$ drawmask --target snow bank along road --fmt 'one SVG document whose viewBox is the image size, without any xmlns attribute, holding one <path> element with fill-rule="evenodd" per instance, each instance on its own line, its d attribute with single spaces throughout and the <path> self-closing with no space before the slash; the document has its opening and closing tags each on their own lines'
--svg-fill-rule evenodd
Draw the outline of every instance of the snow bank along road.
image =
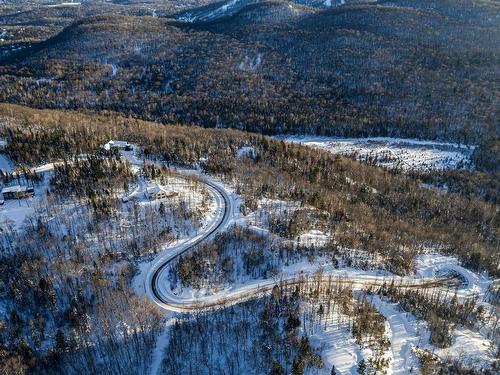
<svg viewBox="0 0 500 375">
<path fill-rule="evenodd" d="M 232 197 L 223 186 L 207 178 L 202 179 L 215 199 L 217 207 L 214 220 L 198 235 L 166 251 L 155 259 L 149 269 L 144 280 L 144 287 L 149 298 L 153 300 L 157 305 L 167 310 L 178 312 L 184 312 L 191 311 L 236 303 L 271 291 L 276 283 L 283 282 L 288 286 L 296 285 L 304 281 L 304 275 L 292 275 L 280 280 L 276 279 L 258 280 L 246 283 L 213 296 L 193 297 L 180 297 L 173 293 L 169 285 L 169 265 L 180 255 L 187 252 L 202 242 L 213 238 L 231 223 L 233 216 L 234 202 Z M 371 286 L 379 286 L 394 281 L 395 285 L 399 285 L 411 288 L 435 288 L 448 285 L 456 281 L 454 275 L 440 278 L 430 277 L 382 277 L 366 274 L 348 275 L 339 270 L 333 273 L 326 273 L 319 280 L 323 283 L 333 283 L 338 280 L 351 285 L 353 289 Z"/>
<path fill-rule="evenodd" d="M 167 253 L 159 256 L 152 264 L 145 279 L 145 288 L 147 295 L 156 302 L 160 306 L 166 309 L 174 311 L 183 311 L 183 309 L 170 299 L 165 287 L 168 281 L 168 265 L 177 257 L 193 248 L 204 240 L 208 240 L 212 238 L 229 224 L 233 211 L 233 200 L 222 186 L 214 182 L 207 179 L 202 179 L 215 199 L 217 207 L 215 219 L 207 226 L 203 232 L 176 247 L 169 249 Z"/>
</svg>

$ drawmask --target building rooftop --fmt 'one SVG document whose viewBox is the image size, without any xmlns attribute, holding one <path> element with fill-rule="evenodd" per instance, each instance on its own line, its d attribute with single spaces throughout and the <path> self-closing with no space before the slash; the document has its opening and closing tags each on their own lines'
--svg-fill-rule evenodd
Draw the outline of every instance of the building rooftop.
<svg viewBox="0 0 500 375">
<path fill-rule="evenodd" d="M 25 192 L 31 189 L 27 186 L 14 185 L 12 186 L 5 187 L 2 189 L 2 193 L 6 193 L 21 192 Z"/>
<path fill-rule="evenodd" d="M 165 188 L 158 184 L 151 184 L 146 187 L 145 191 L 147 195 L 156 194 L 161 192 L 165 192 L 167 194 L 176 194 L 176 192 L 172 190 L 168 189 Z"/>
<path fill-rule="evenodd" d="M 131 146 L 129 142 L 120 140 L 110 140 L 110 141 L 103 145 L 104 149 L 108 150 L 112 148 L 124 148 L 130 146 Z"/>
</svg>

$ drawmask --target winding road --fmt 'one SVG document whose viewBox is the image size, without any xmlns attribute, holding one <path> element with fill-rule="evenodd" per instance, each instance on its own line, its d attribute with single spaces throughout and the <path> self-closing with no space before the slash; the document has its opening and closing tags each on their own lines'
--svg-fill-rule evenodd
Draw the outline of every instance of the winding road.
<svg viewBox="0 0 500 375">
<path fill-rule="evenodd" d="M 200 233 L 196 236 L 185 242 L 173 248 L 169 249 L 167 253 L 158 257 L 150 268 L 145 281 L 145 288 L 149 297 L 153 299 L 157 305 L 168 310 L 175 311 L 187 311 L 192 310 L 191 306 L 183 306 L 171 300 L 170 295 L 166 293 L 163 287 L 168 281 L 168 265 L 179 256 L 185 253 L 204 241 L 209 240 L 214 237 L 228 225 L 233 215 L 233 201 L 228 192 L 219 184 L 204 177 L 203 181 L 207 186 L 210 192 L 215 199 L 217 206 L 215 219 Z"/>
<path fill-rule="evenodd" d="M 234 216 L 234 200 L 230 193 L 220 184 L 204 176 L 200 176 L 214 198 L 217 206 L 215 217 L 203 231 L 194 237 L 160 254 L 150 267 L 144 280 L 144 287 L 148 296 L 159 306 L 167 310 L 177 312 L 186 312 L 233 304 L 270 292 L 276 284 L 282 282 L 289 286 L 293 286 L 303 282 L 305 276 L 312 276 L 312 274 L 289 275 L 280 279 L 259 280 L 248 282 L 243 285 L 223 291 L 213 296 L 191 297 L 183 297 L 175 295 L 170 288 L 169 273 L 169 266 L 176 258 L 192 249 L 204 241 L 212 239 L 230 224 Z M 397 276 L 383 277 L 366 274 L 349 274 L 340 270 L 324 274 L 319 281 L 323 283 L 330 283 L 334 280 L 339 280 L 350 285 L 354 289 L 359 289 L 371 286 L 379 286 L 393 281 L 397 285 L 408 288 L 434 288 L 452 284 L 456 281 L 454 277 L 431 278 L 403 277 Z"/>
</svg>

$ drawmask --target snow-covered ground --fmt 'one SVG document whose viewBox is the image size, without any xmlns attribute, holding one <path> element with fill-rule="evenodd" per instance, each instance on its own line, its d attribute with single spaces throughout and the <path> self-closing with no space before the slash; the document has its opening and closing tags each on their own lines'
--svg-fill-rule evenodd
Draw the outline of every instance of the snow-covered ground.
<svg viewBox="0 0 500 375">
<path fill-rule="evenodd" d="M 422 338 L 419 331 L 416 319 L 410 314 L 401 312 L 396 303 L 385 302 L 379 296 L 373 296 L 371 302 L 376 309 L 387 319 L 388 329 L 388 334 L 391 344 L 391 361 L 389 373 L 393 375 L 402 375 L 414 373 L 419 366 L 419 361 L 412 349 L 422 344 Z"/>
<path fill-rule="evenodd" d="M 0 154 L 0 170 L 5 173 L 9 173 L 13 172 L 14 168 L 14 166 L 11 160 L 5 154 L 1 153 Z"/>
<path fill-rule="evenodd" d="M 321 349 L 321 355 L 325 365 L 320 373 L 327 375 L 331 373 L 332 366 L 335 366 L 337 374 L 353 375 L 357 374 L 357 364 L 363 357 L 359 345 L 356 344 L 354 339 L 351 334 L 351 328 L 348 320 L 339 313 L 334 311 L 328 319 L 323 329 L 311 336 L 311 342 Z"/>
<path fill-rule="evenodd" d="M 40 202 L 45 196 L 50 180 L 50 175 L 46 173 L 42 173 L 52 169 L 53 165 L 51 163 L 51 167 L 43 166 L 35 170 L 43 176 L 41 183 L 34 186 L 35 194 L 32 198 L 22 199 L 17 199 L 5 200 L 4 204 L 0 205 L 0 226 L 11 227 L 13 230 L 19 228 L 27 218 L 33 215 Z M 0 154 L 0 167 L 3 171 L 12 172 L 14 169 L 14 165 L 10 159 L 4 154 Z M 21 185 L 31 185 L 21 177 Z M 11 183 L 15 184 L 19 182 L 15 180 Z M 1 183 L 0 185 L 0 190 L 4 187 Z"/>
<path fill-rule="evenodd" d="M 451 143 L 410 139 L 382 137 L 356 138 L 343 138 L 312 136 L 281 136 L 277 138 L 290 142 L 298 143 L 317 148 L 326 150 L 332 153 L 355 157 L 358 160 L 372 163 L 389 168 L 397 168 L 405 171 L 414 170 L 426 171 L 431 170 L 456 169 L 472 168 L 471 158 L 475 146 L 468 146 Z"/>
<path fill-rule="evenodd" d="M 26 218 L 30 216 L 35 212 L 35 208 L 37 203 L 37 196 L 29 199 L 11 200 L 7 200 L 4 204 L 0 206 L 0 227 L 5 226 L 12 226 L 13 229 L 19 228 Z"/>
<path fill-rule="evenodd" d="M 463 328 L 454 329 L 452 335 L 452 345 L 448 348 L 441 349 L 433 347 L 429 342 L 430 335 L 425 322 L 419 321 L 410 313 L 405 312 L 400 309 L 397 303 L 392 303 L 374 295 L 371 302 L 386 319 L 390 327 L 390 336 L 393 362 L 391 368 L 392 374 L 405 374 L 416 373 L 420 363 L 415 353 L 416 349 L 427 349 L 443 360 L 449 359 L 459 361 L 467 367 L 476 369 L 489 368 L 495 360 L 496 352 L 494 343 L 478 332 Z"/>
<path fill-rule="evenodd" d="M 448 348 L 435 350 L 435 353 L 442 359 L 450 358 L 454 360 L 459 360 L 466 366 L 472 368 L 480 369 L 485 367 L 488 368 L 491 363 L 495 360 L 496 354 L 496 348 L 492 341 L 486 338 L 478 332 L 475 332 L 464 328 L 459 329 L 455 329 L 453 333 L 452 345 Z"/>
<path fill-rule="evenodd" d="M 460 265 L 459 261 L 455 257 L 433 253 L 419 255 L 416 260 L 417 266 L 417 276 L 422 277 L 437 277 L 451 275 L 458 275 L 462 283 L 461 287 L 457 290 L 457 296 L 460 297 L 475 295 L 479 297 L 484 297 L 492 280 L 487 274 L 477 274 Z"/>
</svg>

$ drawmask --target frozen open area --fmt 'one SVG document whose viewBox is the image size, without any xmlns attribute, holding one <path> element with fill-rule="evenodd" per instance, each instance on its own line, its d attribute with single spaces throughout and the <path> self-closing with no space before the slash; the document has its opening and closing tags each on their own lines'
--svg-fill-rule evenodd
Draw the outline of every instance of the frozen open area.
<svg viewBox="0 0 500 375">
<path fill-rule="evenodd" d="M 423 171 L 438 170 L 468 169 L 473 167 L 470 157 L 474 150 L 474 146 L 443 142 L 396 138 L 382 137 L 354 138 L 342 138 L 311 136 L 282 136 L 277 138 L 290 142 L 299 143 L 313 147 L 326 150 L 332 153 L 352 157 L 360 161 L 371 163 L 393 169 L 400 169 L 405 171 L 416 170 Z"/>
</svg>

